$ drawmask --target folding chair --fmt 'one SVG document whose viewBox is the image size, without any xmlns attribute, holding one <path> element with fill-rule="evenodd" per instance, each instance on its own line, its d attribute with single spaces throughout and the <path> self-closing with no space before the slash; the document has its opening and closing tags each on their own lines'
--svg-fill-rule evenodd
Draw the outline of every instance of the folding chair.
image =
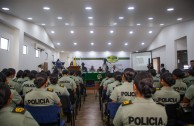
<svg viewBox="0 0 194 126">
<path fill-rule="evenodd" d="M 177 113 L 178 111 L 177 110 L 179 106 L 179 104 L 167 104 L 166 103 L 165 108 L 167 115 L 168 119 L 167 126 L 176 126 L 177 122 Z"/>
<path fill-rule="evenodd" d="M 108 123 L 107 121 L 108 125 L 109 126 L 110 126 L 110 119 L 114 119 L 115 116 L 118 109 L 121 104 L 122 103 L 113 102 L 109 102 L 107 108 L 107 110 L 108 114 L 107 112 L 108 116 Z"/>
<path fill-rule="evenodd" d="M 61 108 L 60 107 L 56 105 L 46 106 L 32 106 L 26 105 L 25 107 L 31 114 L 34 118 L 39 124 L 39 125 L 44 126 L 65 126 L 65 122 L 62 120 L 60 120 L 60 112 Z"/>
</svg>

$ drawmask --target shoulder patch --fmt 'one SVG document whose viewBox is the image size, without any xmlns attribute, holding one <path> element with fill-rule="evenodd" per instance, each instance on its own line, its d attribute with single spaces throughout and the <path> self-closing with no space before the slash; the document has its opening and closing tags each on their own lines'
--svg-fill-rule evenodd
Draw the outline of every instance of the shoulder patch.
<svg viewBox="0 0 194 126">
<path fill-rule="evenodd" d="M 53 89 L 51 88 L 47 88 L 47 91 L 53 92 Z"/>
<path fill-rule="evenodd" d="M 156 104 L 163 106 L 164 106 L 166 105 L 160 102 L 156 102 Z"/>
<path fill-rule="evenodd" d="M 26 110 L 26 109 L 21 107 L 17 107 L 13 109 L 12 112 L 15 113 L 19 113 L 24 114 Z"/>
<path fill-rule="evenodd" d="M 156 88 L 156 91 L 161 90 L 161 88 Z"/>
<path fill-rule="evenodd" d="M 119 86 L 123 85 L 122 84 L 118 84 L 117 86 L 116 84 L 116 87 Z"/>
<path fill-rule="evenodd" d="M 127 100 L 123 102 L 122 101 L 122 106 L 128 105 L 132 104 L 131 100 Z"/>
<path fill-rule="evenodd" d="M 64 84 L 61 84 L 58 86 L 63 87 L 64 87 Z"/>
</svg>

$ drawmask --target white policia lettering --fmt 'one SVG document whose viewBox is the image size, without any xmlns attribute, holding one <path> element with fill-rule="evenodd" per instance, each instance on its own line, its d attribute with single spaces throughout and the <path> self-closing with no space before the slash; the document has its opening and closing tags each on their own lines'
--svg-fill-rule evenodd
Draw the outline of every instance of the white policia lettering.
<svg viewBox="0 0 194 126">
<path fill-rule="evenodd" d="M 162 117 L 133 117 L 129 116 L 128 120 L 129 118 L 129 124 L 142 125 L 165 125 L 162 119 Z"/>
</svg>

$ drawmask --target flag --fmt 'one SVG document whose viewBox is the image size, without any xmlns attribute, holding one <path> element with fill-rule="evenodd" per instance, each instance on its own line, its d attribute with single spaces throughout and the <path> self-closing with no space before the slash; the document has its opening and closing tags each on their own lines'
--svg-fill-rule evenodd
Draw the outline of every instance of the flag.
<svg viewBox="0 0 194 126">
<path fill-rule="evenodd" d="M 74 58 L 73 65 L 73 66 L 77 66 L 76 62 L 76 58 Z"/>
</svg>

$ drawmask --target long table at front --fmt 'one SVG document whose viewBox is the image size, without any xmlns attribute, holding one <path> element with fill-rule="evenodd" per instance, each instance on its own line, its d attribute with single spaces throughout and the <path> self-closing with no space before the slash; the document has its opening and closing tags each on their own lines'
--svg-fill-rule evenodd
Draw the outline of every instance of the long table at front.
<svg viewBox="0 0 194 126">
<path fill-rule="evenodd" d="M 105 79 L 105 73 L 84 73 L 82 74 L 83 80 L 83 81 L 87 83 L 87 82 L 91 83 L 90 82 L 94 83 L 96 81 L 101 81 L 104 77 Z"/>
</svg>

